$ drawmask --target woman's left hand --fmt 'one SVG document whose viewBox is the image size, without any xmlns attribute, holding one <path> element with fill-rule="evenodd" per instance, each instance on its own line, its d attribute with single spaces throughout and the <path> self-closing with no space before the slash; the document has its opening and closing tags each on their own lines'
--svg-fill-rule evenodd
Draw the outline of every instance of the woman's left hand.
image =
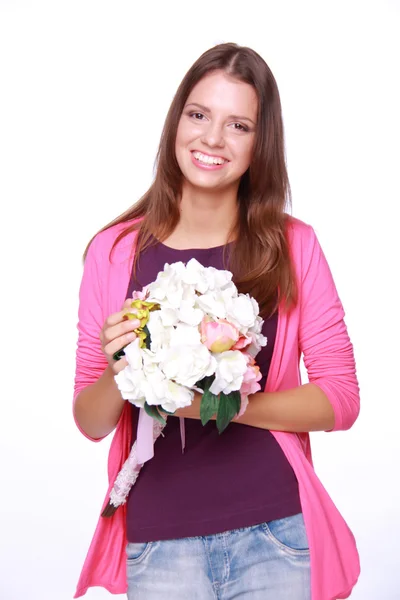
<svg viewBox="0 0 400 600">
<path fill-rule="evenodd" d="M 192 419 L 200 419 L 200 407 L 202 396 L 199 392 L 195 392 L 194 398 L 192 403 L 190 406 L 177 410 L 174 414 L 169 416 L 181 417 Z M 236 421 L 241 418 L 236 415 L 231 421 Z M 210 419 L 211 420 L 216 420 L 216 414 Z"/>
</svg>

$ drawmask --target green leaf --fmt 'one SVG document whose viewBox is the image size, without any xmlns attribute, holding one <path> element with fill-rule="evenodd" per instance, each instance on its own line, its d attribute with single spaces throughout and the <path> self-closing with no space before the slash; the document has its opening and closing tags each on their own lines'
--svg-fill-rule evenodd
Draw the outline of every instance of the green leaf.
<svg viewBox="0 0 400 600">
<path fill-rule="evenodd" d="M 226 428 L 235 415 L 239 412 L 240 406 L 240 392 L 231 392 L 230 394 L 226 395 L 221 392 L 219 399 L 219 403 L 216 422 L 219 433 L 221 434 Z M 237 402 L 239 397 L 239 403 Z"/>
<path fill-rule="evenodd" d="M 195 383 L 195 387 L 198 388 L 202 389 L 204 392 L 205 386 L 205 382 L 206 378 L 203 378 L 203 379 Z"/>
<path fill-rule="evenodd" d="M 219 398 L 215 395 L 211 393 L 209 389 L 206 389 L 202 396 L 200 407 L 200 415 L 201 421 L 203 426 L 209 421 L 218 410 Z"/>
<path fill-rule="evenodd" d="M 154 405 L 148 405 L 146 401 L 144 407 L 145 410 L 148 415 L 154 418 L 164 425 L 167 424 L 165 420 L 158 411 L 156 406 Z"/>
<path fill-rule="evenodd" d="M 120 360 L 125 354 L 124 350 L 125 346 L 121 349 L 113 354 L 113 360 L 116 361 Z"/>
<path fill-rule="evenodd" d="M 151 339 L 150 332 L 146 324 L 143 328 L 142 330 L 146 335 L 146 337 L 144 341 L 147 349 L 150 349 Z"/>
<path fill-rule="evenodd" d="M 232 392 L 228 395 L 232 398 L 232 402 L 234 402 L 234 405 L 236 410 L 236 414 L 238 414 L 240 410 L 241 406 L 241 398 L 240 391 L 236 391 Z"/>
<path fill-rule="evenodd" d="M 201 381 L 196 382 L 195 387 L 198 387 L 204 391 L 209 389 L 215 379 L 215 375 L 210 375 L 212 376 L 208 376 L 204 377 Z"/>
</svg>

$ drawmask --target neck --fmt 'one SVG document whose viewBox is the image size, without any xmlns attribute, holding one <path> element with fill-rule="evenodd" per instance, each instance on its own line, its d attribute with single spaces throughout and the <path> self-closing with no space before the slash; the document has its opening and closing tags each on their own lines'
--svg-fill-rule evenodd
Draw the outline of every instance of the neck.
<svg viewBox="0 0 400 600">
<path fill-rule="evenodd" d="M 225 190 L 209 191 L 184 184 L 182 191 L 180 207 L 180 220 L 175 230 L 169 238 L 170 241 L 185 245 L 189 243 L 192 247 L 210 247 L 222 245 L 229 241 L 229 235 L 237 219 L 237 187 Z"/>
</svg>

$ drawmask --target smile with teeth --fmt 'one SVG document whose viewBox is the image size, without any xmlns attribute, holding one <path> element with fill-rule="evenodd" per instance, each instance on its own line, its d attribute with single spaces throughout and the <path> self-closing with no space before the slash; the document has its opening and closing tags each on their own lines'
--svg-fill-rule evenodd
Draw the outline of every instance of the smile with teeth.
<svg viewBox="0 0 400 600">
<path fill-rule="evenodd" d="M 206 155 L 200 152 L 194 151 L 196 152 L 192 152 L 193 155 L 196 160 L 203 164 L 208 165 L 221 165 L 226 163 L 229 162 L 229 161 L 220 157 L 215 157 Z"/>
</svg>

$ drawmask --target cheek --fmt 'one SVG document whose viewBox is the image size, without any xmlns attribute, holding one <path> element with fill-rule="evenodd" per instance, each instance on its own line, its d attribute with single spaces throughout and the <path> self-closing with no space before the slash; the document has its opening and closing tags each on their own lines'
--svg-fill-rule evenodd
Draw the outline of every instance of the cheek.
<svg viewBox="0 0 400 600">
<path fill-rule="evenodd" d="M 182 135 L 182 128 L 181 124 L 179 124 L 177 130 L 175 144 L 175 150 L 177 151 L 181 145 Z"/>
<path fill-rule="evenodd" d="M 192 139 L 193 135 L 193 126 L 187 123 L 187 121 L 183 119 L 180 122 L 178 126 L 176 140 L 176 147 L 183 147 Z"/>
<path fill-rule="evenodd" d="M 187 133 L 187 129 L 184 124 L 180 123 L 178 126 L 175 143 L 175 157 L 182 172 L 186 161 L 185 157 L 186 149 L 188 143 L 187 138 L 188 138 Z"/>
<path fill-rule="evenodd" d="M 244 143 L 241 143 L 239 147 L 238 145 L 237 152 L 237 156 L 240 157 L 240 163 L 247 168 L 248 167 L 250 163 L 252 158 L 254 145 L 254 141 L 253 140 L 249 140 Z"/>
</svg>

